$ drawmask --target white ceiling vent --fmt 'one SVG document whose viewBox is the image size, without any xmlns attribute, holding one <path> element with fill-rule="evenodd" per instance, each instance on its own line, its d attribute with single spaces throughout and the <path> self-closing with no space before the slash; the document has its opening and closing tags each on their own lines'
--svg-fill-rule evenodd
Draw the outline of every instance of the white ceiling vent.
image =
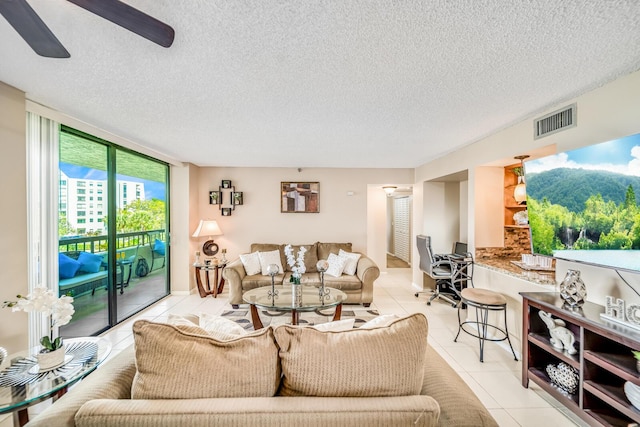
<svg viewBox="0 0 640 427">
<path fill-rule="evenodd" d="M 576 104 L 574 103 L 560 110 L 551 113 L 538 119 L 534 120 L 534 139 L 541 138 L 560 131 L 576 126 L 577 120 Z"/>
</svg>

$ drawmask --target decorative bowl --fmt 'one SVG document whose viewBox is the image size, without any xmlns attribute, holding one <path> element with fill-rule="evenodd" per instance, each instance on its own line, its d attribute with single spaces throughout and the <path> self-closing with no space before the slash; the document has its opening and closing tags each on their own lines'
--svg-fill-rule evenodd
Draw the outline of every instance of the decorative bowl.
<svg viewBox="0 0 640 427">
<path fill-rule="evenodd" d="M 576 369 L 563 362 L 561 362 L 556 365 L 550 364 L 546 366 L 546 371 L 551 381 L 561 389 L 571 394 L 575 394 L 579 384 L 579 375 Z"/>
<path fill-rule="evenodd" d="M 634 384 L 628 381 L 624 385 L 624 390 L 627 398 L 630 402 L 635 408 L 640 410 L 640 386 Z"/>
</svg>

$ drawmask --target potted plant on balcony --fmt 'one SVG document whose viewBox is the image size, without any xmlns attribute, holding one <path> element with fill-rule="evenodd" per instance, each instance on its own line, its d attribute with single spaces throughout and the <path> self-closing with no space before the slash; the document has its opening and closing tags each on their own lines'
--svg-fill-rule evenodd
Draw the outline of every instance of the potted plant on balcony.
<svg viewBox="0 0 640 427">
<path fill-rule="evenodd" d="M 52 291 L 43 286 L 34 288 L 34 291 L 26 296 L 17 295 L 17 301 L 5 301 L 2 307 L 11 307 L 12 311 L 35 312 L 39 312 L 48 317 L 48 323 L 49 333 L 40 339 L 40 343 L 42 347 L 40 351 L 36 356 L 40 370 L 46 370 L 62 364 L 65 359 L 65 349 L 61 337 L 54 338 L 55 327 L 63 326 L 69 323 L 75 311 L 73 307 L 73 298 L 69 296 L 56 297 Z"/>
</svg>

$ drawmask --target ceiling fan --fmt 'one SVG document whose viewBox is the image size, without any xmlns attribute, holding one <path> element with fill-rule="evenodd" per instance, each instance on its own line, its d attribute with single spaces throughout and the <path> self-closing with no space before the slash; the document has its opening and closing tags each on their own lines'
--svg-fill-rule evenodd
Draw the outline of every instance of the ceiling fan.
<svg viewBox="0 0 640 427">
<path fill-rule="evenodd" d="M 172 27 L 118 0 L 66 0 L 137 34 L 163 47 L 170 47 L 174 39 L 174 31 Z M 26 0 L 0 0 L 0 13 L 39 56 L 55 58 L 69 58 L 70 54 L 27 2 Z"/>
</svg>

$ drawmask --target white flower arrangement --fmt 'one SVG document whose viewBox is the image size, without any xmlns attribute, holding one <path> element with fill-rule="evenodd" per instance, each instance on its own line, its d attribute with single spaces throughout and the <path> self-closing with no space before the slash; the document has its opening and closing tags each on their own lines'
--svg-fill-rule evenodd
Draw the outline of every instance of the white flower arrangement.
<svg viewBox="0 0 640 427">
<path fill-rule="evenodd" d="M 305 273 L 306 269 L 304 262 L 304 256 L 307 249 L 301 246 L 297 254 L 297 258 L 298 259 L 294 258 L 292 246 L 289 243 L 284 249 L 288 264 L 292 271 L 290 282 L 296 284 L 300 284 L 300 279 L 303 273 Z"/>
<path fill-rule="evenodd" d="M 75 311 L 72 303 L 75 300 L 69 296 L 56 297 L 53 291 L 41 286 L 34 289 L 34 291 L 26 296 L 17 295 L 18 301 L 5 301 L 2 307 L 11 307 L 13 312 L 19 311 L 28 312 L 40 312 L 49 317 L 49 334 L 41 338 L 40 343 L 46 351 L 50 352 L 59 349 L 62 345 L 61 337 L 53 338 L 54 327 L 65 325 L 69 323 Z"/>
</svg>

